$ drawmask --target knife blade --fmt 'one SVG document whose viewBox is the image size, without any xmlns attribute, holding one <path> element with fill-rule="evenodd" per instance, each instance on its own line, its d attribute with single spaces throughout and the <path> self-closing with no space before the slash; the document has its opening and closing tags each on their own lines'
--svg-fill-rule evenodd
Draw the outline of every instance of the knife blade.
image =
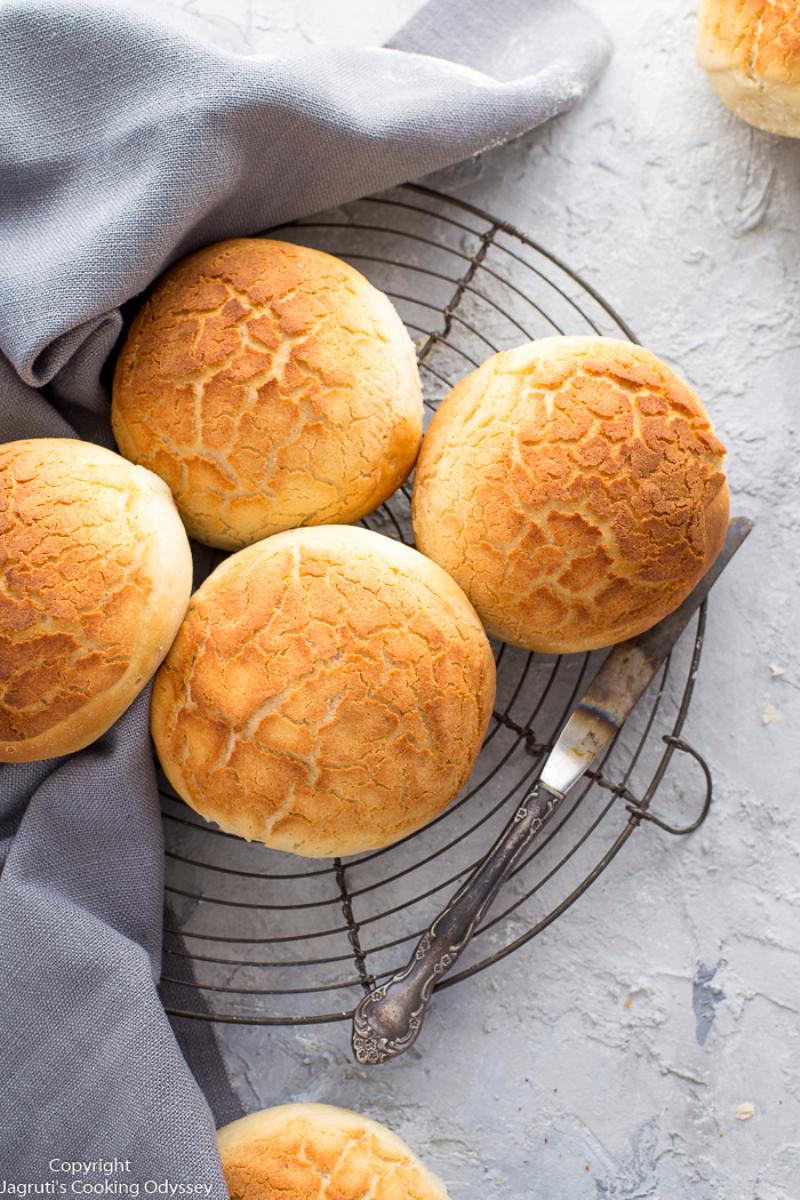
<svg viewBox="0 0 800 1200">
<path fill-rule="evenodd" d="M 353 1017 L 352 1047 L 357 1061 L 363 1065 L 378 1064 L 405 1051 L 418 1036 L 434 986 L 453 965 L 524 850 L 578 780 L 606 750 L 691 619 L 752 528 L 752 521 L 742 516 L 731 520 L 726 540 L 714 564 L 680 606 L 651 629 L 612 648 L 587 691 L 569 717 L 548 756 L 537 781 L 489 852 L 424 933 L 407 965 L 388 980 L 368 993 L 357 1006 Z"/>
</svg>

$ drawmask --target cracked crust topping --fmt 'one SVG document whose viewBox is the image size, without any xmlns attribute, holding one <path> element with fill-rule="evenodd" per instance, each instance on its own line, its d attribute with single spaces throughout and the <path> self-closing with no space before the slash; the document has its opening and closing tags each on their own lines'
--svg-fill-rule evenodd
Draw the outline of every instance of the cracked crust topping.
<svg viewBox="0 0 800 1200">
<path fill-rule="evenodd" d="M 703 0 L 700 8 L 696 56 L 724 103 L 745 120 L 758 127 L 786 136 L 800 137 L 800 0 Z"/>
<path fill-rule="evenodd" d="M 422 397 L 413 344 L 390 300 L 347 263 L 317 250 L 262 238 L 237 238 L 204 248 L 175 266 L 160 280 L 134 320 L 116 366 L 111 420 L 121 453 L 159 474 L 170 486 L 190 535 L 217 547 L 236 549 L 293 526 L 356 521 L 387 498 L 406 478 L 416 458 L 422 430 Z"/>
<path fill-rule="evenodd" d="M 441 405 L 426 436 L 417 466 L 413 499 L 413 521 L 418 548 L 441 565 L 464 589 L 490 633 L 529 650 L 556 653 L 593 649 L 625 639 L 653 625 L 680 603 L 719 553 L 728 523 L 728 495 L 723 463 L 725 452 L 698 397 L 664 363 L 639 346 L 606 338 L 550 338 L 496 355 L 458 384 Z"/>
<path fill-rule="evenodd" d="M 164 656 L 187 608 L 191 586 L 191 558 L 188 542 L 168 489 L 159 478 L 104 448 L 77 440 L 48 438 L 0 444 L 0 761 L 21 762 L 62 755 L 80 749 L 101 735 L 136 697 Z"/>
<path fill-rule="evenodd" d="M 161 763 L 176 791 L 200 814 L 229 832 L 312 858 L 351 854 L 393 843 L 431 820 L 450 802 L 467 778 L 480 749 L 494 701 L 495 665 L 483 628 L 463 593 L 438 566 L 400 543 L 358 527 L 329 526 L 284 532 L 227 558 L 194 595 L 181 630 L 155 681 L 150 724 Z"/>
<path fill-rule="evenodd" d="M 310 1103 L 284 1105 L 254 1113 L 223 1128 L 218 1134 L 218 1145 L 231 1200 L 338 1200 L 448 1200 L 443 1184 L 433 1175 L 398 1136 L 374 1120 L 334 1106 Z"/>
</svg>

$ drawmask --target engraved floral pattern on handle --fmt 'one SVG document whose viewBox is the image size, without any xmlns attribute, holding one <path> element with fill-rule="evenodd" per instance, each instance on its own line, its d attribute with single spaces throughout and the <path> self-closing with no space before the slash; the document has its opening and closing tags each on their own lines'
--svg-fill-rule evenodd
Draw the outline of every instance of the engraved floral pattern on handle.
<svg viewBox="0 0 800 1200">
<path fill-rule="evenodd" d="M 385 983 L 377 987 L 360 1002 L 354 1013 L 352 1043 L 356 1060 L 363 1065 L 379 1064 L 402 1053 L 414 1043 L 419 1033 L 433 988 L 457 960 L 523 851 L 551 814 L 561 797 L 538 783 L 516 811 L 512 819 L 485 859 L 455 894 L 420 939 L 408 964 Z"/>
</svg>

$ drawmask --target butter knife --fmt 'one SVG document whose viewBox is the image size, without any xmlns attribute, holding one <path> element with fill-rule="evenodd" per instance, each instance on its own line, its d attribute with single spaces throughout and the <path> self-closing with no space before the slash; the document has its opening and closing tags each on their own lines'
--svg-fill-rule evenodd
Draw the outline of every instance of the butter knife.
<svg viewBox="0 0 800 1200">
<path fill-rule="evenodd" d="M 683 603 L 672 613 L 645 633 L 617 645 L 611 650 L 583 698 L 571 714 L 547 758 L 535 784 L 489 852 L 424 933 L 406 967 L 362 998 L 354 1013 L 352 1043 L 355 1058 L 362 1065 L 379 1064 L 404 1052 L 417 1040 L 434 987 L 453 966 L 524 851 L 567 794 L 614 738 L 692 617 L 753 527 L 751 521 L 741 516 L 731 521 L 725 543 L 715 562 Z"/>
</svg>

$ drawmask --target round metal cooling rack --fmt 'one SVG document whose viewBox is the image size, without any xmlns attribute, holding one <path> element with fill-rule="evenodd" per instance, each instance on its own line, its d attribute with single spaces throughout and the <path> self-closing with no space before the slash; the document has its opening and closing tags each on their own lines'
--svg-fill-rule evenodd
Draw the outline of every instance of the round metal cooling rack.
<svg viewBox="0 0 800 1200">
<path fill-rule="evenodd" d="M 552 743 L 600 659 L 592 654 L 548 658 L 497 644 L 498 701 L 483 750 L 463 794 L 429 826 L 392 847 L 345 860 L 304 860 L 245 843 L 202 821 L 161 781 L 167 853 L 167 905 L 162 993 L 168 1012 L 199 1019 L 256 1024 L 304 1024 L 348 1019 L 363 992 L 401 968 L 428 922 L 487 851 L 539 771 Z M 432 411 L 454 383 L 493 352 L 544 335 L 593 333 L 634 339 L 630 329 L 592 287 L 532 239 L 462 201 L 411 185 L 281 229 L 280 237 L 323 248 L 350 261 L 393 299 L 417 343 L 427 409 Z M 502 960 L 540 933 L 586 891 L 644 821 L 675 834 L 690 832 L 704 820 L 711 798 L 711 778 L 705 762 L 682 738 L 703 644 L 705 607 L 691 636 L 684 637 L 604 759 L 517 868 L 462 959 L 463 966 L 440 984 L 446 988 Z M 411 542 L 409 486 L 362 522 L 368 527 Z M 669 768 L 671 800 L 695 818 L 681 825 L 650 812 L 651 803 Z"/>
</svg>

